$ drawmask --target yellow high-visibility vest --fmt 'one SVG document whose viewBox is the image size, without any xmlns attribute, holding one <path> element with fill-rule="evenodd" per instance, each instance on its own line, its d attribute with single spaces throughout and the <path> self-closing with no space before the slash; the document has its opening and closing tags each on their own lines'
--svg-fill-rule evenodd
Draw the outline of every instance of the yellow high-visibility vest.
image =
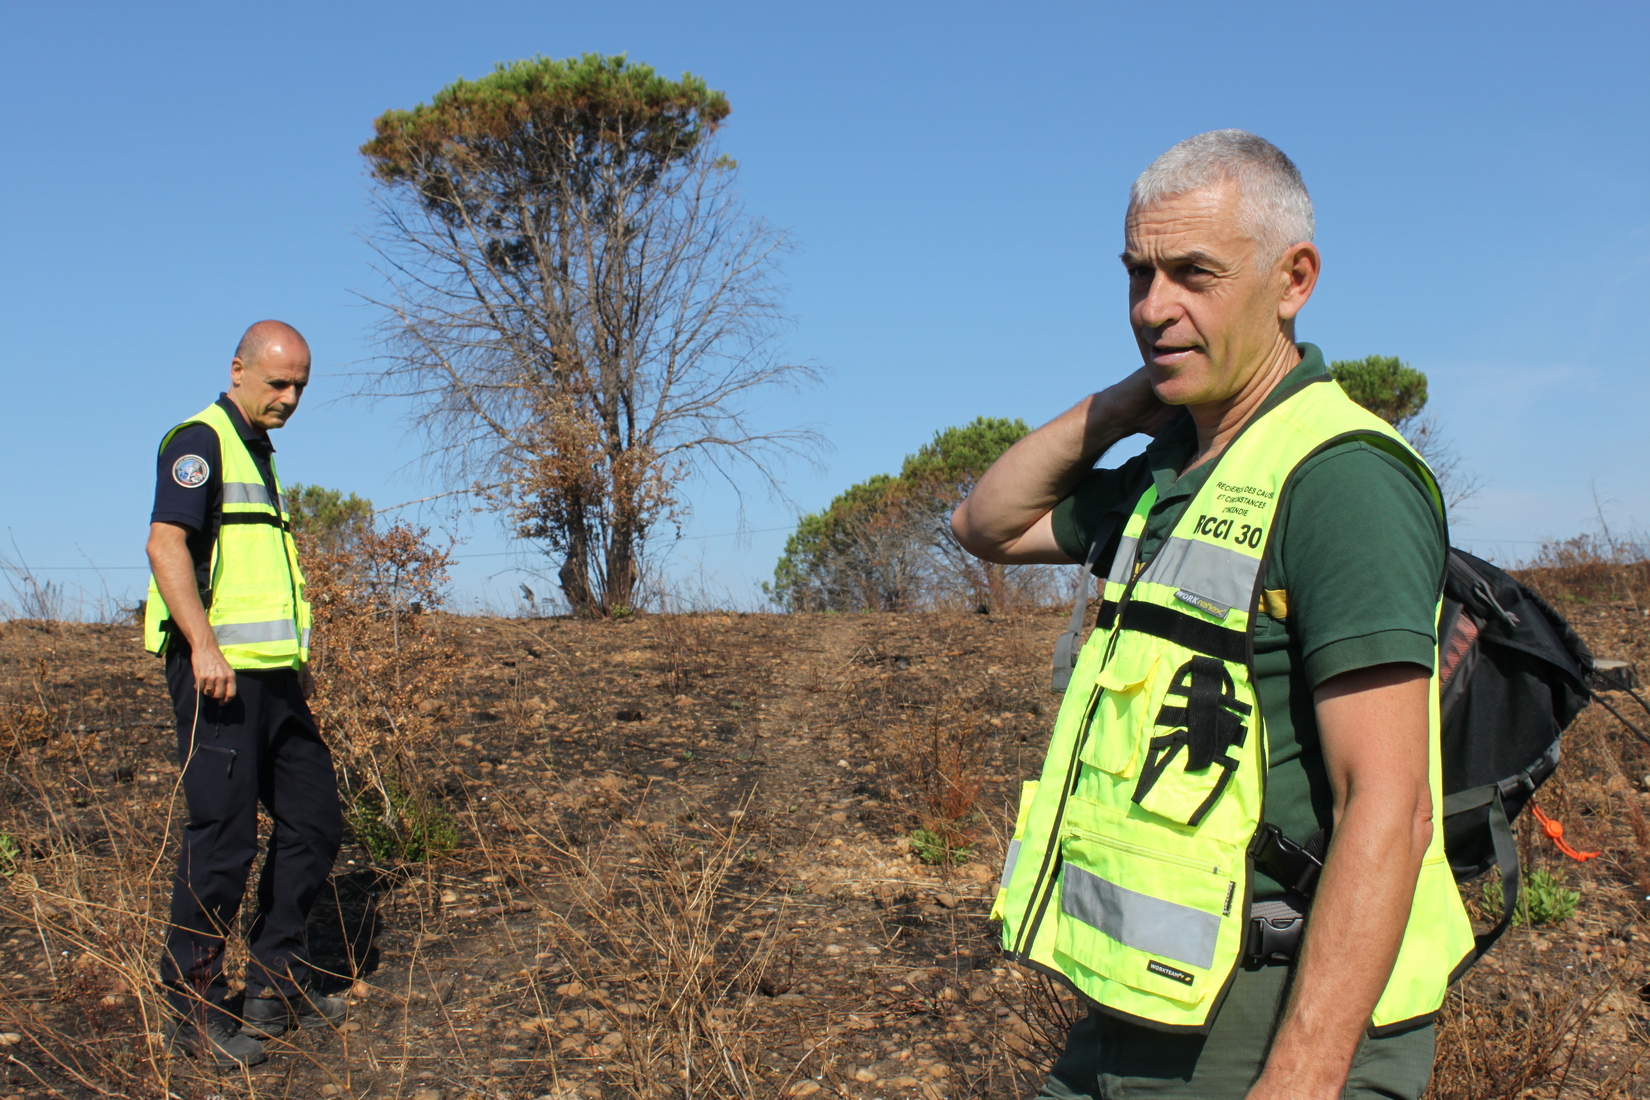
<svg viewBox="0 0 1650 1100">
<path fill-rule="evenodd" d="M 1002 919 L 1003 944 L 1009 956 L 1059 977 L 1109 1014 L 1168 1031 L 1206 1033 L 1243 956 L 1254 877 L 1251 849 L 1263 820 L 1268 754 L 1266 730 L 1253 679 L 1253 622 L 1261 607 L 1264 564 L 1280 501 L 1292 474 L 1308 456 L 1353 437 L 1401 457 L 1428 485 L 1441 516 L 1443 503 L 1427 465 L 1388 425 L 1350 401 L 1330 378 L 1309 379 L 1239 431 L 1160 549 L 1141 567 L 1138 549 L 1157 490 L 1149 487 L 1130 515 L 1104 586 L 1100 623 L 1081 651 L 1038 781 L 1026 783 L 994 913 Z M 1438 1011 L 1453 973 L 1474 948 L 1472 929 L 1445 856 L 1443 829 L 1435 828 L 1423 862 L 1400 953 L 1370 1022 L 1375 1034 L 1423 1023 Z M 1436 660 L 1429 714 L 1431 805 L 1442 807 Z"/>
<path fill-rule="evenodd" d="M 219 441 L 222 487 L 218 532 L 212 549 L 209 590 L 206 595 L 208 621 L 231 668 L 252 670 L 300 667 L 307 662 L 312 610 L 304 597 L 304 583 L 279 482 L 270 463 L 277 490 L 273 499 L 231 416 L 216 403 L 169 431 L 160 446 L 163 451 L 177 431 L 193 422 L 213 427 Z M 164 654 L 172 636 L 169 612 L 151 574 L 145 612 L 145 648 L 151 653 Z"/>
</svg>

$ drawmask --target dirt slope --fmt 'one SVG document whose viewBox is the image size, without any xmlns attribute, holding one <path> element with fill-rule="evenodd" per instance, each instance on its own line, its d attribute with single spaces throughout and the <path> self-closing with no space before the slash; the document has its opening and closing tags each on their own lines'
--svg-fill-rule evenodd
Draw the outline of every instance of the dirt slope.
<svg viewBox="0 0 1650 1100">
<path fill-rule="evenodd" d="M 349 1032 L 304 1034 L 244 1079 L 219 1078 L 154 1053 L 155 1004 L 146 971 L 158 940 L 179 807 L 164 687 L 131 628 L 0 624 L 1 831 L 21 845 L 0 896 L 0 1043 L 9 1043 L 0 1094 L 434 1096 L 681 1096 L 1003 1097 L 1031 1095 L 1052 1053 L 1062 1007 L 999 960 L 986 914 L 1018 781 L 1036 772 L 1054 699 L 1046 689 L 1047 658 L 1060 615 L 644 616 L 613 623 L 444 619 L 464 658 L 436 715 L 443 738 L 411 764 L 409 776 L 457 819 L 459 848 L 433 863 L 377 862 L 352 842 L 312 923 L 313 949 L 355 1003 Z M 1567 874 L 1583 891 L 1577 915 L 1559 927 L 1515 930 L 1453 997 L 1441 1044 L 1439 1095 L 1488 1096 L 1527 1070 L 1578 1095 L 1650 1095 L 1650 1081 L 1631 1075 L 1646 1038 L 1647 838 L 1640 835 L 1650 754 L 1591 709 L 1577 726 L 1563 770 L 1541 799 L 1577 842 L 1607 855 Z M 1627 605 L 1580 608 L 1576 623 L 1603 654 L 1645 661 L 1646 621 Z M 906 839 L 927 814 L 963 805 L 972 852 L 956 867 L 921 862 Z M 1533 864 L 1560 866 L 1550 847 L 1525 837 Z"/>
</svg>

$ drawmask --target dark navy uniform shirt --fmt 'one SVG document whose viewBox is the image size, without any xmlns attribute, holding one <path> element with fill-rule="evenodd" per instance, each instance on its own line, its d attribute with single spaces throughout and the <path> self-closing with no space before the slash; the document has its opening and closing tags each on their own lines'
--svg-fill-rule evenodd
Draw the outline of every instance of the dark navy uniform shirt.
<svg viewBox="0 0 1650 1100">
<path fill-rule="evenodd" d="M 192 423 L 177 431 L 158 455 L 155 497 L 150 521 L 174 523 L 190 529 L 187 542 L 202 592 L 208 587 L 212 547 L 216 538 L 221 505 L 222 463 L 217 431 L 205 423 Z M 266 432 L 249 424 L 236 404 L 223 393 L 215 404 L 226 411 L 252 457 L 273 499 L 276 489 L 270 460 L 275 450 Z"/>
</svg>

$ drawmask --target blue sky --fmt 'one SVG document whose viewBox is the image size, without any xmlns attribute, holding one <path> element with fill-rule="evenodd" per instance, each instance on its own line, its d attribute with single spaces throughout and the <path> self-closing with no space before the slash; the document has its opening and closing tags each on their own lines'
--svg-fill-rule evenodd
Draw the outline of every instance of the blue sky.
<svg viewBox="0 0 1650 1100">
<path fill-rule="evenodd" d="M 727 93 L 734 109 L 722 136 L 750 210 L 790 232 L 798 247 L 785 264 L 788 355 L 829 369 L 824 385 L 762 404 L 761 423 L 815 423 L 833 443 L 818 469 L 796 463 L 784 475 L 789 502 L 699 481 L 688 487 L 693 512 L 663 563 L 676 582 L 752 601 L 799 509 L 816 510 L 849 483 L 892 469 L 937 429 L 984 414 L 1043 421 L 1136 366 L 1117 255 L 1127 184 L 1161 150 L 1194 132 L 1235 125 L 1270 137 L 1299 163 L 1315 199 L 1326 272 L 1299 330 L 1332 358 L 1398 354 L 1430 376 L 1433 410 L 1486 487 L 1455 520 L 1456 541 L 1508 561 L 1546 537 L 1596 528 L 1595 499 L 1617 528 L 1649 521 L 1650 355 L 1641 336 L 1650 251 L 1650 9 L 1645 4 L 1039 4 L 836 2 L 830 4 L 496 3 L 0 5 L 0 240 L 0 358 L 7 382 L 0 408 L 0 549 L 89 594 L 137 595 L 158 435 L 218 393 L 239 331 L 270 315 L 299 325 L 317 353 L 313 387 L 293 424 L 276 436 L 284 478 L 354 490 L 385 505 L 437 492 L 397 407 L 336 400 L 371 363 L 373 313 L 352 293 L 372 288 L 370 187 L 356 150 L 382 110 L 415 105 L 452 80 L 521 56 L 624 52 L 671 75 L 690 70 Z M 422 513 L 465 537 L 454 588 L 465 603 L 506 607 L 545 559 L 507 540 L 494 520 L 443 506 Z"/>
</svg>

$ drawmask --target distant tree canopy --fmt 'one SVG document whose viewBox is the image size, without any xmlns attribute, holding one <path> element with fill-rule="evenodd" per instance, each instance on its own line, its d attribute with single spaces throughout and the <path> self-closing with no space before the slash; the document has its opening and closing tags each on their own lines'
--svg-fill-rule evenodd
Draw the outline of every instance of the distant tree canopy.
<svg viewBox="0 0 1650 1100">
<path fill-rule="evenodd" d="M 784 610 L 906 610 L 953 601 L 987 608 L 1001 605 L 1008 596 L 1008 581 L 1003 567 L 977 561 L 958 547 L 950 533 L 949 516 L 989 465 L 1029 430 L 1023 421 L 981 417 L 964 426 L 944 429 L 903 462 L 899 475 L 879 474 L 842 492 L 823 511 L 802 516 L 776 567 L 773 583 L 763 589 Z"/>
<path fill-rule="evenodd" d="M 979 476 L 1009 448 L 1030 431 L 1023 420 L 979 417 L 968 425 L 944 429 L 903 462 L 899 479 L 942 502 L 948 514 L 972 489 Z"/>
<path fill-rule="evenodd" d="M 1426 375 L 1393 356 L 1369 356 L 1362 359 L 1330 362 L 1328 371 L 1352 400 L 1388 422 L 1413 445 L 1432 469 L 1448 506 L 1453 509 L 1474 496 L 1483 486 L 1439 428 L 1437 420 L 1430 414 L 1422 415 L 1428 400 L 1428 383 Z"/>
<path fill-rule="evenodd" d="M 674 81 L 622 56 L 585 55 L 563 60 L 540 57 L 504 64 L 478 80 L 458 80 L 413 109 L 385 111 L 361 151 L 377 186 L 383 221 L 374 239 L 390 289 L 379 301 L 386 365 L 364 390 L 405 399 L 435 458 L 457 479 L 471 480 L 521 537 L 542 540 L 558 559 L 560 588 L 576 614 L 604 615 L 633 606 L 649 533 L 679 510 L 676 488 L 695 469 L 728 477 L 742 468 L 772 482 L 775 460 L 816 442 L 806 429 L 762 431 L 747 423 L 746 400 L 760 389 L 809 381 L 812 369 L 777 359 L 772 344 L 783 319 L 774 278 L 786 238 L 743 210 L 733 189 L 736 163 L 715 151 L 713 139 L 730 110 L 726 97 L 689 73 Z"/>
<path fill-rule="evenodd" d="M 1359 360 L 1341 360 L 1330 363 L 1329 372 L 1351 399 L 1400 430 L 1418 417 L 1428 401 L 1427 379 L 1424 373 L 1409 366 L 1397 357 L 1372 355 Z"/>
<path fill-rule="evenodd" d="M 342 491 L 319 486 L 294 483 L 285 487 L 284 495 L 294 536 L 302 542 L 303 549 L 328 554 L 344 553 L 353 548 L 363 534 L 371 531 L 373 511 L 371 501 L 351 493 L 346 496 Z"/>
</svg>

